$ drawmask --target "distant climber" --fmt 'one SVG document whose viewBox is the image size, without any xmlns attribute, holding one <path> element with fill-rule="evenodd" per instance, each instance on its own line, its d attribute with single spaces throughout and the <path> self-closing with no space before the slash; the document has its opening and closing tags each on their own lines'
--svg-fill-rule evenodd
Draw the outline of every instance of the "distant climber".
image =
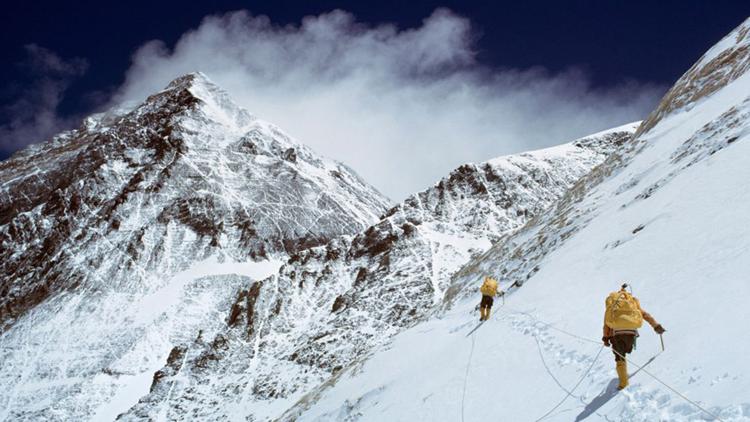
<svg viewBox="0 0 750 422">
<path fill-rule="evenodd" d="M 498 281 L 488 276 L 486 276 L 480 288 L 480 292 L 482 293 L 482 298 L 480 304 L 480 321 L 485 321 L 489 319 L 491 307 L 492 307 L 495 296 L 503 296 L 504 292 L 498 290 Z"/>
<path fill-rule="evenodd" d="M 605 302 L 606 308 L 604 318 L 603 335 L 602 340 L 607 347 L 611 346 L 615 355 L 616 369 L 619 380 L 618 390 L 628 386 L 627 362 L 623 356 L 633 351 L 638 331 L 644 319 L 650 324 L 656 333 L 661 334 L 666 331 L 652 316 L 641 308 L 639 300 L 626 290 L 628 284 L 623 284 L 620 290 L 609 294 Z"/>
</svg>

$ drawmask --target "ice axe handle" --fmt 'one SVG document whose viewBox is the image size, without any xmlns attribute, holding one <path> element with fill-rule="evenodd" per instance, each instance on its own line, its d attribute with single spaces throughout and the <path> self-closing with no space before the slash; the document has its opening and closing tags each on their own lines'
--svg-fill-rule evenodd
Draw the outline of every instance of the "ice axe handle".
<svg viewBox="0 0 750 422">
<path fill-rule="evenodd" d="M 664 335 L 660 334 L 660 338 L 662 351 L 664 351 L 665 350 L 663 336 Z"/>
</svg>

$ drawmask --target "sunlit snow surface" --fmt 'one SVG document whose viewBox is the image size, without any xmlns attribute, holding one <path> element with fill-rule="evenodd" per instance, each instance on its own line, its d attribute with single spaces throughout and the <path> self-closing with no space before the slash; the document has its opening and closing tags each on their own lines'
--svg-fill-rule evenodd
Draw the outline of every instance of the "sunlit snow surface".
<svg viewBox="0 0 750 422">
<path fill-rule="evenodd" d="M 750 366 L 746 365 L 748 307 L 750 258 L 748 166 L 749 24 L 744 24 L 704 56 L 674 87 L 631 139 L 634 124 L 555 148 L 461 166 L 432 187 L 386 211 L 386 200 L 343 165 L 318 157 L 271 125 L 234 106 L 226 95 L 200 75 L 188 75 L 143 103 L 91 117 L 80 129 L 28 149 L 0 165 L 1 319 L 0 420 L 107 420 L 119 415 L 124 420 L 535 420 L 554 409 L 545 420 L 679 421 L 711 419 L 642 372 L 634 376 L 630 387 L 605 403 L 598 397 L 612 385 L 614 366 L 608 349 L 598 356 L 604 296 L 628 280 L 644 306 L 667 328 L 666 349 L 647 370 L 725 420 L 750 421 Z M 502 287 L 520 285 L 472 337 L 465 336 L 476 324 L 477 285 L 485 273 L 499 277 Z M 658 351 L 658 338 L 645 327 L 632 360 L 643 363 Z M 561 406 L 555 407 L 580 379 L 580 384 Z"/>
<path fill-rule="evenodd" d="M 50 142 L 33 146 L 0 164 L 0 362 L 0 420 L 110 420 L 131 407 L 149 390 L 155 371 L 163 366 L 173 346 L 213 336 L 224 327 L 237 290 L 276 272 L 290 252 L 361 230 L 374 222 L 385 210 L 389 201 L 343 165 L 318 156 L 270 124 L 260 121 L 232 103 L 228 96 L 200 74 L 191 74 L 174 81 L 168 88 L 133 108 L 116 110 L 87 119 L 83 128 L 60 135 Z"/>
<path fill-rule="evenodd" d="M 326 245 L 294 253 L 277 275 L 252 286 L 247 294 L 254 300 L 250 307 L 242 297 L 236 302 L 240 323 L 211 339 L 183 344 L 185 354 L 162 369 L 168 375 L 160 380 L 156 388 L 123 417 L 127 420 L 151 418 L 182 419 L 222 419 L 243 420 L 247 417 L 262 420 L 278 417 L 310 391 L 389 340 L 392 335 L 419 321 L 440 305 L 451 274 L 474 256 L 486 251 L 495 240 L 542 212 L 579 179 L 630 138 L 638 124 L 629 124 L 557 147 L 494 159 L 484 163 L 463 165 L 428 190 L 413 195 L 387 212 L 384 219 L 356 235 L 337 238 Z M 253 312 L 250 322 L 243 316 L 249 307 Z"/>
<path fill-rule="evenodd" d="M 613 157 L 577 184 L 557 205 L 515 233 L 504 238 L 454 276 L 446 297 L 446 311 L 396 336 L 393 342 L 370 358 L 345 370 L 335 381 L 321 387 L 284 415 L 287 420 L 385 420 L 476 421 L 485 420 L 534 421 L 554 409 L 583 376 L 580 386 L 545 421 L 601 420 L 614 421 L 694 421 L 714 419 L 642 371 L 634 376 L 629 387 L 608 401 L 601 400 L 616 378 L 612 353 L 607 349 L 597 358 L 606 295 L 627 280 L 644 307 L 668 329 L 664 336 L 666 350 L 647 365 L 647 371 L 724 421 L 750 421 L 750 340 L 743 334 L 749 317 L 750 227 L 745 223 L 750 212 L 750 123 L 750 73 L 726 77 L 715 92 L 671 113 L 657 116 L 651 129 L 642 133 L 623 153 Z M 492 318 L 470 337 L 466 336 L 477 323 L 478 282 L 483 274 L 499 275 L 502 288 L 516 282 L 524 284 L 508 295 L 505 306 L 495 308 Z M 643 328 L 632 361 L 643 364 L 660 351 L 659 337 L 647 326 Z M 685 89 L 701 90 L 692 84 L 704 77 L 699 66 L 683 78 Z M 728 38 L 747 44 L 747 22 Z M 707 57 L 722 57 L 715 50 Z"/>
</svg>

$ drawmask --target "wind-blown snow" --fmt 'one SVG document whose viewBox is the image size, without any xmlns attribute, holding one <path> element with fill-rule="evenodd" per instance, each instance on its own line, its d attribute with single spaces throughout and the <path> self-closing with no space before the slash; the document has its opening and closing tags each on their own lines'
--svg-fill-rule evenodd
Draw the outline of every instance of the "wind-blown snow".
<svg viewBox="0 0 750 422">
<path fill-rule="evenodd" d="M 24 151 L 0 165 L 0 354 L 0 420 L 47 420 L 269 420 L 586 420 L 750 420 L 750 367 L 744 363 L 750 342 L 741 329 L 750 318 L 750 285 L 743 280 L 750 270 L 750 190 L 745 186 L 750 174 L 750 54 L 747 21 L 687 72 L 634 134 L 635 123 L 553 148 L 462 165 L 432 187 L 387 210 L 386 200 L 345 166 L 323 158 L 233 104 L 227 95 L 200 74 L 186 75 L 141 104 L 90 117 L 81 128 Z M 613 394 L 614 358 L 600 343 L 604 297 L 627 280 L 644 306 L 666 327 L 666 351 L 660 354 L 658 337 L 645 327 L 631 360 L 648 364 L 622 393 Z M 485 274 L 496 276 L 509 294 L 497 300 L 492 319 L 476 330 L 479 281 Z"/>
<path fill-rule="evenodd" d="M 239 294 L 231 310 L 230 327 L 211 341 L 199 341 L 181 345 L 174 359 L 160 371 L 166 375 L 123 419 L 134 420 L 163 417 L 170 419 L 220 419 L 243 420 L 246 416 L 261 420 L 276 418 L 318 386 L 387 341 L 393 335 L 423 318 L 440 305 L 451 275 L 474 256 L 487 250 L 494 241 L 542 212 L 580 178 L 630 138 L 638 125 L 631 124 L 556 147 L 493 159 L 488 162 L 461 166 L 430 188 L 416 194 L 389 210 L 382 220 L 356 235 L 333 239 L 329 244 L 295 253 L 275 276 L 249 286 Z M 168 399 L 173 403 L 168 409 L 159 404 Z M 224 405 L 212 406 L 219 396 Z"/>
<path fill-rule="evenodd" d="M 652 421 L 657 420 L 692 421 L 701 420 L 750 421 L 750 368 L 747 364 L 748 337 L 742 334 L 744 322 L 750 320 L 750 286 L 745 279 L 750 270 L 750 228 L 744 222 L 750 211 L 750 191 L 746 183 L 750 175 L 750 73 L 727 76 L 712 94 L 662 116 L 625 148 L 576 184 L 556 206 L 499 242 L 459 272 L 447 293 L 445 312 L 396 336 L 393 342 L 365 361 L 349 367 L 328 384 L 321 386 L 284 415 L 283 420 L 392 420 L 473 421 L 486 419 L 563 421 L 582 420 Z M 634 363 L 651 363 L 632 377 L 630 386 L 616 395 L 613 354 L 600 345 L 605 296 L 626 280 L 643 305 L 668 330 L 664 335 L 666 349 L 661 355 L 659 337 L 645 324 L 631 358 Z M 477 325 L 478 284 L 484 274 L 498 275 L 505 290 L 513 283 L 522 287 L 511 289 L 504 306 L 497 300 L 492 319 L 467 338 L 469 331 Z M 697 403 L 703 410 L 671 391 L 662 382 Z M 630 374 L 639 369 L 630 364 Z"/>
</svg>

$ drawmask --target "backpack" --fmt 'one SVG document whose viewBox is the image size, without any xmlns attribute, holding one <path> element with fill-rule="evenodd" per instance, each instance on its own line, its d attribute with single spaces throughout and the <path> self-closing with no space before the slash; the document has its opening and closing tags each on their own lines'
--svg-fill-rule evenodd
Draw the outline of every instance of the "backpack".
<svg viewBox="0 0 750 422">
<path fill-rule="evenodd" d="M 627 291 L 621 290 L 609 295 L 606 300 L 605 325 L 615 330 L 632 330 L 640 328 L 643 322 L 643 318 L 638 301 L 638 300 Z"/>
<path fill-rule="evenodd" d="M 480 286 L 480 291 L 484 296 L 488 296 L 492 297 L 496 295 L 497 291 L 498 283 L 495 279 L 489 277 L 485 277 L 484 281 L 481 287 Z"/>
</svg>

